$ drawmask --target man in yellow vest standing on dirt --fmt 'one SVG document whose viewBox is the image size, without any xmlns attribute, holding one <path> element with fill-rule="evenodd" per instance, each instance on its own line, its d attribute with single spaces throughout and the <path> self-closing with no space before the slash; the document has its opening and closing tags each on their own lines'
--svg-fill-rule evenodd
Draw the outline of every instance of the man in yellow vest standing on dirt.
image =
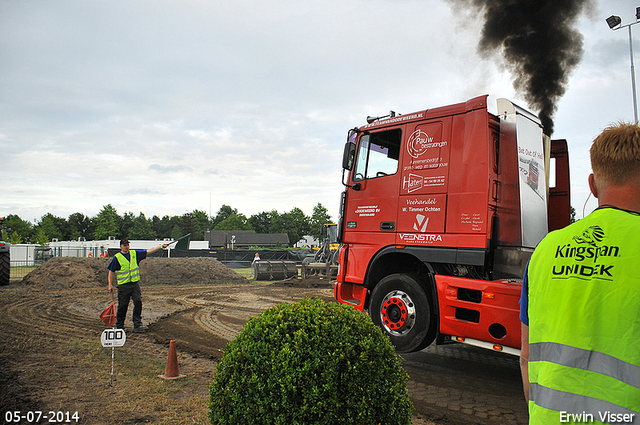
<svg viewBox="0 0 640 425">
<path fill-rule="evenodd" d="M 640 424 L 640 126 L 622 123 L 607 128 L 594 140 L 590 152 L 593 173 L 589 177 L 590 190 L 598 200 L 598 208 L 586 217 L 564 228 L 547 235 L 534 251 L 525 273 L 521 302 L 522 340 L 521 366 L 525 395 L 529 404 L 530 424 L 549 425 L 563 423 L 621 423 Z"/>
<path fill-rule="evenodd" d="M 120 240 L 120 247 L 121 251 L 115 255 L 108 267 L 108 290 L 111 292 L 114 288 L 113 281 L 115 276 L 117 281 L 116 284 L 118 291 L 118 305 L 116 315 L 116 327 L 123 330 L 130 299 L 133 300 L 134 307 L 133 312 L 133 316 L 134 332 L 144 332 L 148 328 L 142 324 L 142 306 L 141 289 L 139 284 L 140 276 L 139 263 L 147 257 L 147 255 L 166 248 L 169 244 L 163 244 L 147 250 L 130 250 L 130 242 L 126 239 Z"/>
</svg>

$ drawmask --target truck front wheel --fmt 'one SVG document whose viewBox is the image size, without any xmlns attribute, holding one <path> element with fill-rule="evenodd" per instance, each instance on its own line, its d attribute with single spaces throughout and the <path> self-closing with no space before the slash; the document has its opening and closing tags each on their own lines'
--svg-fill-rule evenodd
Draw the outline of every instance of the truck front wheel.
<svg viewBox="0 0 640 425">
<path fill-rule="evenodd" d="M 405 274 L 392 274 L 382 279 L 373 289 L 369 309 L 369 313 L 374 323 L 382 328 L 384 332 L 388 334 L 397 352 L 409 352 L 421 350 L 427 346 L 435 339 L 436 329 L 428 297 L 414 276 Z"/>
</svg>

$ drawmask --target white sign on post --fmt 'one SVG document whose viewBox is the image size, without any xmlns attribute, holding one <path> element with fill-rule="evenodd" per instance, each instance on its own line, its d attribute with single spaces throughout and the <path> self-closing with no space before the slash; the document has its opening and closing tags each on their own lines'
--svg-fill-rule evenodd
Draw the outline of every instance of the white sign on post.
<svg viewBox="0 0 640 425">
<path fill-rule="evenodd" d="M 126 341 L 126 332 L 122 329 L 105 329 L 101 336 L 101 342 L 103 347 L 120 347 L 124 345 Z"/>
</svg>

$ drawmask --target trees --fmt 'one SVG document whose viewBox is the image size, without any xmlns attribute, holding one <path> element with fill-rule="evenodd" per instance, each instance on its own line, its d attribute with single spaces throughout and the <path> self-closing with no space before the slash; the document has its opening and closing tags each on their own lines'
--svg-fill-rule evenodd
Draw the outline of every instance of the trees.
<svg viewBox="0 0 640 425">
<path fill-rule="evenodd" d="M 291 211 L 284 214 L 283 215 L 287 224 L 287 232 L 291 245 L 295 244 L 299 241 L 306 235 L 308 235 L 310 231 L 310 227 L 309 223 L 308 218 L 301 209 L 295 207 Z"/>
<path fill-rule="evenodd" d="M 90 217 L 88 217 L 83 214 L 78 212 L 71 214 L 68 218 L 69 232 L 70 232 L 69 236 L 70 240 L 75 240 L 80 237 L 84 237 L 86 240 L 90 240 L 94 239 L 94 235 L 93 235 L 95 228 L 94 224 Z"/>
<path fill-rule="evenodd" d="M 233 214 L 215 226 L 214 230 L 253 230 L 247 218 L 244 214 Z"/>
<path fill-rule="evenodd" d="M 156 238 L 156 234 L 153 229 L 152 222 L 146 218 L 146 216 L 142 213 L 140 213 L 139 216 L 134 219 L 134 222 L 130 232 L 129 233 L 128 238 L 134 239 L 151 240 Z"/>
<path fill-rule="evenodd" d="M 47 212 L 35 226 L 35 230 L 39 240 L 38 243 L 41 243 L 43 240 L 50 241 L 54 238 L 61 240 L 70 240 L 70 235 L 68 229 L 69 227 L 67 221 L 63 218 L 57 217 Z"/>
<path fill-rule="evenodd" d="M 102 210 L 98 214 L 95 219 L 96 230 L 95 231 L 95 239 L 108 239 L 109 236 L 118 237 L 125 237 L 120 234 L 120 221 L 122 220 L 115 209 L 111 204 L 110 204 L 104 206 Z"/>
<path fill-rule="evenodd" d="M 200 237 L 200 233 L 196 216 L 192 213 L 186 213 L 181 216 L 181 221 L 179 226 L 181 235 L 176 238 L 174 233 L 173 238 L 178 239 L 186 234 L 190 234 L 192 239 Z"/>
<path fill-rule="evenodd" d="M 135 220 L 135 215 L 131 212 L 125 212 L 119 221 L 120 226 L 119 233 L 124 238 L 129 238 L 130 233 L 133 227 Z"/>
<path fill-rule="evenodd" d="M 33 233 L 33 227 L 31 223 L 23 220 L 18 215 L 8 214 L 4 219 L 4 226 L 2 238 L 0 238 L 13 244 L 28 242 L 31 240 Z"/>
<path fill-rule="evenodd" d="M 238 210 L 231 207 L 223 204 L 217 213 L 215 217 L 211 221 L 211 228 L 214 228 L 220 223 L 234 214 L 238 214 Z"/>
<path fill-rule="evenodd" d="M 191 240 L 204 240 L 204 235 L 207 230 L 210 230 L 209 216 L 206 212 L 198 210 L 194 210 L 192 214 L 194 219 L 195 225 L 197 229 L 195 233 L 192 233 Z"/>
<path fill-rule="evenodd" d="M 172 229 L 172 221 L 170 216 L 166 215 L 161 218 L 155 215 L 151 218 L 152 227 L 157 237 L 161 239 L 170 238 Z"/>
<path fill-rule="evenodd" d="M 46 232 L 43 228 L 39 228 L 36 232 L 32 242 L 33 242 L 43 247 L 47 246 L 50 240 L 51 240 L 46 233 Z"/>
<path fill-rule="evenodd" d="M 323 228 L 325 224 L 331 223 L 331 217 L 328 213 L 328 210 L 319 202 L 313 209 L 313 211 L 309 221 L 310 227 L 310 231 L 309 235 L 316 239 L 321 240 L 323 235 Z"/>
<path fill-rule="evenodd" d="M 291 244 L 294 244 L 307 234 L 318 238 L 322 233 L 322 226 L 332 221 L 326 208 L 319 203 L 313 209 L 312 215 L 308 218 L 299 207 L 281 214 L 275 209 L 254 214 L 248 218 L 230 205 L 222 205 L 214 218 L 210 218 L 207 213 L 197 210 L 178 216 L 170 216 L 166 215 L 161 218 L 155 215 L 149 219 L 141 211 L 137 217 L 131 212 L 126 212 L 121 216 L 111 204 L 104 205 L 96 216 L 90 217 L 78 212 L 72 214 L 66 219 L 47 213 L 34 225 L 16 215 L 7 215 L 4 220 L 3 240 L 16 244 L 24 242 L 41 243 L 49 242 L 54 238 L 61 240 L 77 240 L 81 237 L 91 240 L 103 240 L 112 237 L 119 239 L 163 239 L 168 238 L 177 239 L 189 233 L 192 240 L 204 240 L 205 232 L 210 229 L 221 230 L 253 230 L 259 233 L 287 233 Z"/>
<path fill-rule="evenodd" d="M 258 233 L 269 233 L 270 225 L 271 221 L 270 212 L 262 212 L 261 213 L 255 214 L 249 217 L 248 222 L 251 227 Z"/>
<path fill-rule="evenodd" d="M 272 224 L 270 227 L 270 232 L 275 233 L 288 233 L 289 241 L 292 245 L 296 244 L 305 235 L 309 234 L 310 226 L 307 218 L 301 209 L 296 207 L 291 210 L 276 217 L 274 216 L 278 213 L 272 210 Z"/>
</svg>

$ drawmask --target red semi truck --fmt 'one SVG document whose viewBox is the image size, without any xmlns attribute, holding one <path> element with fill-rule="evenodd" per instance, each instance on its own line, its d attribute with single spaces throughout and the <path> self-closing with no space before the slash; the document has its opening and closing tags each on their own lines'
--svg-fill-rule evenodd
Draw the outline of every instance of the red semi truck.
<svg viewBox="0 0 640 425">
<path fill-rule="evenodd" d="M 551 140 L 543 134 L 541 123 L 536 116 L 505 99 L 497 99 L 497 115 L 488 112 L 486 94 L 460 103 L 397 116 L 393 112 L 384 117 L 367 119 L 368 124 L 349 131 L 343 157 L 343 183 L 346 188 L 341 197 L 339 231 L 339 270 L 334 291 L 337 300 L 369 312 L 371 317 L 390 337 L 398 352 L 418 351 L 435 342 L 461 341 L 514 354 L 520 353 L 519 299 L 525 266 L 535 246 L 549 231 L 563 227 L 571 222 L 567 140 Z"/>
</svg>

